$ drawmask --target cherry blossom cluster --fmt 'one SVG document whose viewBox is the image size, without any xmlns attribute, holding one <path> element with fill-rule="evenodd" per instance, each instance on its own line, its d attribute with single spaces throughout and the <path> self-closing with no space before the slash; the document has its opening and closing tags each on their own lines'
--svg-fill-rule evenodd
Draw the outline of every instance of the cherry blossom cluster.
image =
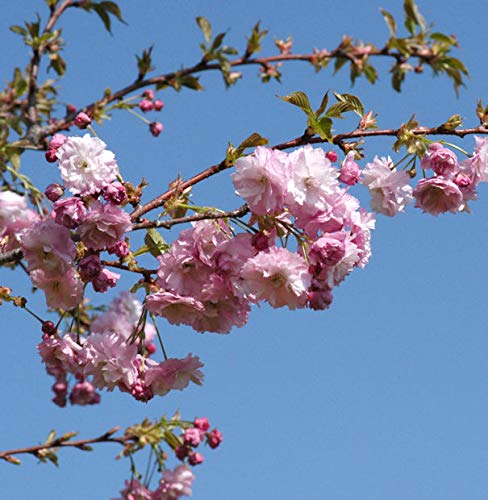
<svg viewBox="0 0 488 500">
<path fill-rule="evenodd" d="M 198 369 L 203 366 L 198 357 L 189 354 L 184 359 L 170 358 L 158 363 L 149 358 L 156 350 L 153 342 L 155 330 L 149 323 L 140 331 L 139 321 L 143 307 L 133 294 L 124 291 L 111 304 L 107 311 L 92 322 L 90 334 L 85 337 L 72 333 L 58 334 L 52 323 L 44 325 L 44 334 L 38 349 L 48 373 L 56 379 L 53 389 L 55 395 L 52 402 L 60 406 L 66 406 L 68 393 L 68 376 L 76 380 L 71 389 L 69 400 L 71 404 L 86 405 L 99 403 L 101 397 L 95 389 L 106 389 L 111 391 L 115 388 L 131 394 L 136 400 L 147 401 L 155 395 L 165 395 L 171 390 L 183 390 L 191 382 L 201 385 L 204 374 Z M 139 341 L 130 342 L 135 330 Z M 144 343 L 140 342 L 141 337 L 145 338 Z"/>
<path fill-rule="evenodd" d="M 453 151 L 439 143 L 430 144 L 429 149 L 421 161 L 421 166 L 426 175 L 432 171 L 433 175 L 419 180 L 413 189 L 409 184 L 410 179 L 406 172 L 397 169 L 390 158 L 375 158 L 373 162 L 367 164 L 364 170 L 362 183 L 368 187 L 371 195 L 371 206 L 374 211 L 393 217 L 415 199 L 415 206 L 425 212 L 435 216 L 447 212 L 456 213 L 464 211 L 470 212 L 468 202 L 477 198 L 476 189 L 479 183 L 488 181 L 488 139 L 476 137 L 476 148 L 473 155 L 461 162 Z"/>
<path fill-rule="evenodd" d="M 182 443 L 174 449 L 176 457 L 184 463 L 178 466 L 172 471 L 166 468 L 163 473 L 162 477 L 156 490 L 150 490 L 148 486 L 135 479 L 126 482 L 125 489 L 120 492 L 122 496 L 119 500 L 133 500 L 138 499 L 161 500 L 174 500 L 184 496 L 189 496 L 192 494 L 191 489 L 191 484 L 194 478 L 188 466 L 195 466 L 202 463 L 204 459 L 202 455 L 194 451 L 199 445 L 205 442 L 211 449 L 217 448 L 222 443 L 222 433 L 215 428 L 211 430 L 209 420 L 205 417 L 195 418 L 193 422 L 186 423 L 181 436 L 174 436 L 175 440 Z"/>
<path fill-rule="evenodd" d="M 45 196 L 54 203 L 50 218 L 36 220 L 20 237 L 20 243 L 33 283 L 45 292 L 47 305 L 52 308 L 72 309 L 81 302 L 85 285 L 90 282 L 95 292 L 104 292 L 116 285 L 120 275 L 102 267 L 100 253 L 106 250 L 120 257 L 128 256 L 129 250 L 122 237 L 131 226 L 130 216 L 120 207 L 128 200 L 124 185 L 117 180 L 118 169 L 114 154 L 107 149 L 104 142 L 87 134 L 82 137 L 67 137 L 57 133 L 50 142 L 50 151 L 55 151 L 63 186 L 56 184 L 48 185 Z M 66 188 L 73 196 L 63 197 Z M 72 232 L 80 242 L 75 246 Z"/>
<path fill-rule="evenodd" d="M 121 497 L 113 500 L 176 500 L 183 496 L 192 496 L 192 491 L 191 487 L 195 477 L 189 468 L 184 465 L 179 465 L 173 470 L 166 468 L 163 473 L 157 489 L 153 491 L 140 482 L 137 478 L 125 482 L 125 486 L 124 490 L 120 491 Z"/>
<path fill-rule="evenodd" d="M 182 232 L 167 253 L 159 257 L 158 282 L 159 290 L 146 296 L 145 308 L 153 313 L 165 317 L 171 324 L 186 324 L 201 332 L 208 331 L 227 334 L 233 326 L 241 326 L 246 323 L 251 305 L 265 300 L 273 307 L 326 309 L 332 301 L 332 290 L 356 267 L 365 267 L 370 256 L 370 232 L 374 227 L 374 216 L 360 208 L 359 202 L 339 181 L 339 172 L 322 150 L 306 146 L 289 153 L 258 146 L 253 154 L 236 161 L 236 172 L 232 176 L 237 193 L 245 199 L 252 213 L 248 232 L 235 234 L 228 223 L 221 221 L 202 221 Z M 295 240 L 295 250 L 275 244 L 279 240 Z"/>
</svg>

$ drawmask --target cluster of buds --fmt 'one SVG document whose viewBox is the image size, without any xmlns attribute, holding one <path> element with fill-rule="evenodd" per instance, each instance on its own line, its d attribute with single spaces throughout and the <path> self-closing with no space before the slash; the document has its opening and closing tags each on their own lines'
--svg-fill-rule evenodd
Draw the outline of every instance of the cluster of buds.
<svg viewBox="0 0 488 500">
<path fill-rule="evenodd" d="M 210 448 L 214 449 L 219 446 L 223 439 L 222 433 L 216 429 L 209 430 L 210 428 L 210 424 L 207 418 L 202 417 L 194 419 L 193 426 L 185 429 L 181 437 L 183 443 L 175 449 L 176 457 L 182 461 L 187 460 L 189 465 L 195 466 L 203 462 L 205 458 L 193 449 L 197 448 L 204 441 Z"/>
<path fill-rule="evenodd" d="M 151 89 L 146 89 L 143 94 L 143 99 L 138 103 L 139 108 L 142 112 L 147 113 L 153 111 L 158 112 L 162 110 L 164 106 L 164 102 L 158 99 L 154 99 L 154 91 Z M 163 129 L 163 124 L 157 121 L 149 123 L 150 133 L 155 137 L 159 136 Z"/>
</svg>

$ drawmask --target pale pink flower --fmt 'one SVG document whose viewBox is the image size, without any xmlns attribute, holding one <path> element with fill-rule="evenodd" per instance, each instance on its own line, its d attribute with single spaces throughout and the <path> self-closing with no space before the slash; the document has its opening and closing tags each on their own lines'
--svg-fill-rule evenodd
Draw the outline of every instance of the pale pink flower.
<svg viewBox="0 0 488 500">
<path fill-rule="evenodd" d="M 369 188 L 371 199 L 371 207 L 373 211 L 392 217 L 405 208 L 413 199 L 412 192 L 412 188 L 409 184 L 409 176 L 403 171 L 398 171 L 393 169 L 393 163 L 390 157 L 381 159 L 376 156 L 372 163 L 368 163 L 363 171 L 363 179 L 362 183 Z"/>
<path fill-rule="evenodd" d="M 235 172 L 231 175 L 237 194 L 246 200 L 251 210 L 257 215 L 274 214 L 283 210 L 289 174 L 289 170 L 286 153 L 258 145 L 253 154 L 237 159 L 235 166 Z"/>
<path fill-rule="evenodd" d="M 115 332 L 108 332 L 104 333 L 93 333 L 87 338 L 84 348 L 87 363 L 85 367 L 85 374 L 93 376 L 93 385 L 100 389 L 105 387 L 110 391 L 119 386 L 129 390 L 136 381 L 138 377 L 138 372 L 135 362 L 137 354 L 137 346 L 134 344 L 127 344 L 123 336 Z"/>
<path fill-rule="evenodd" d="M 48 307 L 55 309 L 60 308 L 66 310 L 70 310 L 76 307 L 83 299 L 83 284 L 80 279 L 78 274 L 72 267 L 62 270 L 63 274 L 59 275 L 53 274 L 52 272 L 48 273 L 43 269 L 35 269 L 30 272 L 30 276 L 32 281 L 35 286 L 43 290 Z"/>
<path fill-rule="evenodd" d="M 76 255 L 76 249 L 70 235 L 70 231 L 66 228 L 57 224 L 51 219 L 40 220 L 34 224 L 21 235 L 21 245 L 24 256 L 28 262 L 28 270 L 41 269 L 46 275 L 57 276 L 67 271 Z"/>
<path fill-rule="evenodd" d="M 312 215 L 319 211 L 325 210 L 328 206 L 327 197 L 335 194 L 341 191 L 339 183 L 337 179 L 338 175 L 338 171 L 331 164 L 324 154 L 323 150 L 319 149 L 315 149 L 308 145 L 292 152 L 289 156 L 290 179 L 288 183 L 288 193 L 286 201 L 293 215 L 298 215 L 303 216 L 303 212 Z"/>
<path fill-rule="evenodd" d="M 362 268 L 364 268 L 368 262 L 371 255 L 371 232 L 375 227 L 376 220 L 374 214 L 368 212 L 363 208 L 358 211 L 352 212 L 350 217 L 351 235 L 351 241 L 356 245 L 359 252 L 359 260 L 356 265 Z"/>
<path fill-rule="evenodd" d="M 40 217 L 35 212 L 28 208 L 25 198 L 11 191 L 2 191 L 0 194 L 0 247 L 4 251 L 14 250 L 20 247 L 20 238 L 23 230 L 31 227 Z"/>
<path fill-rule="evenodd" d="M 65 187 L 75 194 L 87 195 L 96 193 L 115 180 L 118 169 L 114 154 L 110 151 L 106 149 L 106 144 L 98 138 L 93 138 L 88 133 L 81 137 L 70 137 L 57 149 L 57 157 L 59 160 L 59 168 Z"/>
<path fill-rule="evenodd" d="M 164 469 L 163 476 L 158 487 L 154 494 L 153 500 L 176 500 L 183 496 L 192 496 L 192 491 L 191 489 L 192 483 L 195 478 L 189 468 L 183 465 L 179 465 L 172 471 L 168 469 Z"/>
<path fill-rule="evenodd" d="M 303 257 L 284 248 L 272 247 L 267 251 L 259 253 L 247 261 L 242 270 L 242 274 L 250 293 L 259 300 L 264 299 L 268 301 L 273 308 L 281 307 L 286 305 L 291 309 L 305 306 L 307 299 L 307 289 L 311 282 L 311 277 L 308 271 L 308 267 Z"/>
<path fill-rule="evenodd" d="M 110 246 L 116 243 L 131 226 L 130 215 L 112 204 L 103 204 L 98 201 L 93 201 L 83 223 L 76 229 L 83 243 L 89 248 L 93 250 L 103 250 L 106 246 Z"/>
<path fill-rule="evenodd" d="M 456 213 L 462 210 L 464 206 L 464 199 L 463 194 L 457 185 L 453 182 L 440 176 L 426 179 L 421 179 L 418 183 L 413 192 L 416 199 L 415 207 L 421 208 L 423 212 L 426 212 L 436 216 L 441 213 L 449 212 Z"/>
<path fill-rule="evenodd" d="M 475 187 L 479 182 L 488 182 L 488 138 L 475 136 L 476 144 L 476 148 L 472 157 L 462 162 L 461 167 L 462 171 L 471 176 Z"/>
<path fill-rule="evenodd" d="M 190 353 L 184 359 L 170 358 L 158 364 L 153 362 L 147 361 L 148 367 L 144 374 L 146 384 L 152 388 L 154 394 L 164 395 L 171 390 L 183 390 L 192 382 L 198 385 L 202 385 L 203 379 L 203 373 L 198 369 L 204 366 L 198 356 L 194 356 Z"/>
<path fill-rule="evenodd" d="M 125 481 L 125 486 L 124 490 L 120 491 L 121 497 L 113 500 L 160 500 L 162 497 L 155 497 L 153 492 L 147 488 L 136 479 L 129 480 Z"/>
<path fill-rule="evenodd" d="M 429 150 L 424 156 L 421 161 L 421 166 L 423 170 L 431 169 L 438 175 L 440 175 L 446 178 L 454 176 L 459 170 L 458 160 L 456 154 L 449 149 L 444 147 L 439 143 L 433 143 L 429 146 Z"/>
<path fill-rule="evenodd" d="M 193 423 L 194 427 L 200 430 L 205 431 L 209 430 L 210 426 L 210 424 L 208 418 L 204 417 L 198 417 L 194 419 Z"/>
</svg>

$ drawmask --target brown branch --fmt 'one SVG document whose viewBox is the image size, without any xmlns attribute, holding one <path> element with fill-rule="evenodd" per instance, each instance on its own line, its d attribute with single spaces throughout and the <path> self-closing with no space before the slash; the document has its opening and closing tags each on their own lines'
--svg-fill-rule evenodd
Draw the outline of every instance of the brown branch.
<svg viewBox="0 0 488 500">
<path fill-rule="evenodd" d="M 209 167 L 186 181 L 181 183 L 175 188 L 170 189 L 164 193 L 143 205 L 136 208 L 131 214 L 132 221 L 137 221 L 140 217 L 154 209 L 164 206 L 165 202 L 172 198 L 176 194 L 176 189 L 180 192 L 218 173 L 232 167 L 223 160 L 218 164 Z M 411 131 L 412 133 L 420 136 L 437 135 L 455 136 L 463 138 L 467 135 L 478 134 L 488 134 L 488 129 L 482 126 L 466 129 L 448 130 L 440 126 L 430 128 L 420 127 Z M 357 129 L 351 132 L 338 134 L 332 137 L 332 142 L 338 146 L 344 140 L 361 138 L 391 136 L 396 137 L 402 129 L 365 130 Z M 274 149 L 284 150 L 307 144 L 316 144 L 328 142 L 327 139 L 322 139 L 318 137 L 303 136 L 270 147 Z"/>
<path fill-rule="evenodd" d="M 123 446 L 130 441 L 134 441 L 135 437 L 112 437 L 119 429 L 119 427 L 115 427 L 100 436 L 95 438 L 72 441 L 62 436 L 49 443 L 33 446 L 9 450 L 3 451 L 0 452 L 0 458 L 9 462 L 13 462 L 11 458 L 13 455 L 26 454 L 32 454 L 38 458 L 42 458 L 42 452 L 45 450 L 72 447 L 87 451 L 88 450 L 87 446 L 91 444 L 102 443 L 117 443 Z"/>
<path fill-rule="evenodd" d="M 37 102 L 38 80 L 40 61 L 47 45 L 45 42 L 38 47 L 33 48 L 33 54 L 29 66 L 29 83 L 27 97 L 27 109 L 26 113 L 28 118 L 29 126 L 26 132 L 26 139 L 30 141 L 33 145 L 37 146 L 41 140 L 45 137 L 42 133 L 42 127 L 38 126 L 39 119 L 39 115 L 37 107 Z M 81 6 L 82 2 L 73 0 L 65 0 L 57 9 L 52 10 L 43 32 L 45 34 L 51 31 L 62 14 L 70 7 L 77 7 Z"/>
<path fill-rule="evenodd" d="M 124 264 L 119 261 L 113 261 L 103 260 L 102 263 L 103 265 L 130 272 L 138 273 L 143 275 L 145 279 L 150 279 L 150 276 L 157 273 L 157 269 L 147 269 L 136 266 L 129 266 Z"/>
<path fill-rule="evenodd" d="M 21 249 L 16 249 L 18 250 L 13 250 L 8 252 L 2 253 L 0 253 L 0 265 L 19 261 L 22 259 L 23 255 Z"/>
<path fill-rule="evenodd" d="M 185 217 L 162 221 L 147 221 L 132 225 L 132 230 L 155 228 L 160 228 L 169 229 L 175 225 L 196 221 L 213 219 L 236 218 L 244 216 L 250 211 L 248 206 L 246 204 L 232 211 L 215 213 L 215 212 L 208 211 Z"/>
<path fill-rule="evenodd" d="M 77 112 L 81 111 L 90 114 L 96 109 L 121 100 L 126 96 L 137 90 L 154 85 L 170 85 L 174 78 L 201 73 L 207 71 L 221 71 L 220 64 L 201 61 L 194 65 L 180 70 L 134 82 L 109 95 L 82 107 Z M 315 53 L 307 54 L 281 54 L 273 56 L 257 58 L 248 58 L 242 57 L 229 61 L 231 67 L 249 66 L 253 65 L 265 68 L 274 63 L 293 61 L 305 61 L 313 64 L 320 57 Z M 390 50 L 386 48 L 372 50 L 366 54 L 345 53 L 340 47 L 331 51 L 322 51 L 320 58 L 331 59 L 342 57 L 357 62 L 365 57 L 389 57 L 399 61 L 405 57 L 399 52 Z M 70 127 L 74 118 L 74 113 L 68 113 L 65 117 L 43 127 L 39 131 L 39 140 Z M 413 53 L 411 57 L 421 57 Z"/>
</svg>

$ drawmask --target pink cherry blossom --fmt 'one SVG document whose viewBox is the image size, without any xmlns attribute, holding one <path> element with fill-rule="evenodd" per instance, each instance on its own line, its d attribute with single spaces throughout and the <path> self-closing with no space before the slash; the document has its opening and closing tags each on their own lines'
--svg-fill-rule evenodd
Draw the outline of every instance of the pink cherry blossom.
<svg viewBox="0 0 488 500">
<path fill-rule="evenodd" d="M 125 486 L 124 490 L 120 491 L 121 497 L 113 500 L 159 500 L 163 498 L 155 496 L 155 493 L 147 488 L 136 479 L 132 479 L 129 481 L 125 481 Z"/>
<path fill-rule="evenodd" d="M 53 206 L 54 218 L 56 223 L 70 229 L 74 229 L 82 223 L 86 215 L 86 208 L 81 198 L 71 197 L 56 201 Z"/>
<path fill-rule="evenodd" d="M 446 178 L 454 176 L 459 170 L 457 155 L 449 149 L 444 147 L 439 143 L 434 143 L 429 146 L 429 150 L 426 155 L 422 158 L 421 165 L 424 170 L 431 169 L 438 175 L 440 175 Z"/>
<path fill-rule="evenodd" d="M 235 172 L 231 175 L 237 194 L 246 200 L 251 210 L 257 215 L 274 214 L 283 210 L 289 174 L 289 170 L 286 153 L 258 145 L 253 154 L 237 159 L 235 166 Z"/>
<path fill-rule="evenodd" d="M 80 279 L 78 273 L 71 267 L 66 269 L 59 275 L 53 273 L 53 271 L 47 272 L 42 268 L 35 269 L 30 272 L 30 276 L 32 281 L 35 286 L 43 290 L 46 299 L 46 303 L 51 309 L 60 308 L 66 310 L 71 310 L 81 303 L 83 296 L 83 284 Z"/>
<path fill-rule="evenodd" d="M 213 429 L 207 436 L 207 442 L 210 447 L 214 449 L 218 447 L 223 440 L 223 436 L 221 432 L 216 429 Z"/>
<path fill-rule="evenodd" d="M 307 289 L 311 282 L 311 277 L 308 271 L 308 267 L 303 257 L 284 248 L 272 247 L 267 251 L 259 253 L 247 261 L 242 270 L 242 276 L 245 280 L 251 294 L 255 295 L 258 300 L 264 299 L 268 301 L 273 308 L 281 307 L 286 305 L 291 309 L 305 306 L 307 298 Z"/>
<path fill-rule="evenodd" d="M 172 471 L 169 469 L 164 469 L 163 476 L 157 489 L 154 493 L 153 500 L 176 500 L 183 496 L 191 496 L 192 494 L 191 486 L 195 477 L 187 466 L 183 465 L 179 465 Z"/>
<path fill-rule="evenodd" d="M 148 367 L 144 375 L 146 384 L 152 388 L 154 394 L 163 395 L 167 394 L 171 390 L 182 390 L 188 386 L 190 382 L 201 385 L 203 381 L 203 373 L 198 369 L 204 366 L 200 361 L 198 357 L 188 354 L 184 359 L 170 358 L 158 364 L 155 363 L 150 360 L 146 361 Z"/>
<path fill-rule="evenodd" d="M 137 354 L 137 346 L 134 344 L 127 344 L 123 336 L 115 332 L 108 332 L 104 333 L 93 333 L 88 337 L 84 346 L 85 355 L 87 360 L 85 368 L 85 375 L 93 375 L 93 384 L 97 389 L 106 388 L 111 391 L 117 386 L 121 386 L 129 390 L 136 381 L 138 376 L 138 373 L 135 361 Z"/>
<path fill-rule="evenodd" d="M 103 204 L 98 201 L 93 201 L 90 206 L 88 212 L 84 221 L 77 229 L 78 234 L 85 245 L 92 250 L 103 250 L 106 246 L 110 246 L 116 243 L 131 226 L 131 222 L 129 214 L 117 207 L 111 204 Z"/>
<path fill-rule="evenodd" d="M 363 179 L 362 183 L 369 188 L 371 199 L 371 207 L 373 211 L 392 217 L 404 209 L 413 200 L 412 193 L 412 188 L 409 184 L 409 176 L 403 171 L 398 171 L 393 168 L 393 163 L 390 157 L 386 158 L 381 158 L 375 157 L 372 163 L 368 163 L 363 171 Z"/>
<path fill-rule="evenodd" d="M 423 212 L 426 212 L 436 216 L 441 213 L 449 212 L 456 213 L 463 209 L 463 194 L 458 186 L 453 182 L 440 176 L 425 179 L 421 179 L 418 183 L 413 192 L 416 199 L 415 207 L 421 208 Z"/>
<path fill-rule="evenodd" d="M 66 228 L 57 224 L 52 220 L 40 220 L 34 224 L 21 235 L 21 242 L 22 250 L 27 261 L 29 270 L 38 269 L 42 269 L 45 275 L 58 276 L 68 269 L 76 255 L 76 249 L 70 235 L 70 231 Z"/>
<path fill-rule="evenodd" d="M 338 171 L 333 167 L 321 149 L 315 149 L 308 145 L 292 152 L 289 156 L 290 179 L 288 183 L 288 194 L 286 200 L 287 204 L 294 215 L 306 213 L 312 215 L 319 211 L 324 210 L 328 207 L 327 197 L 335 194 L 340 191 L 340 186 L 338 180 Z"/>
<path fill-rule="evenodd" d="M 65 187 L 75 194 L 87 195 L 96 193 L 115 180 L 118 169 L 114 153 L 106 149 L 106 144 L 98 138 L 93 138 L 88 133 L 81 137 L 70 137 L 61 145 L 57 151 L 57 157 L 59 160 L 59 168 Z"/>
</svg>

